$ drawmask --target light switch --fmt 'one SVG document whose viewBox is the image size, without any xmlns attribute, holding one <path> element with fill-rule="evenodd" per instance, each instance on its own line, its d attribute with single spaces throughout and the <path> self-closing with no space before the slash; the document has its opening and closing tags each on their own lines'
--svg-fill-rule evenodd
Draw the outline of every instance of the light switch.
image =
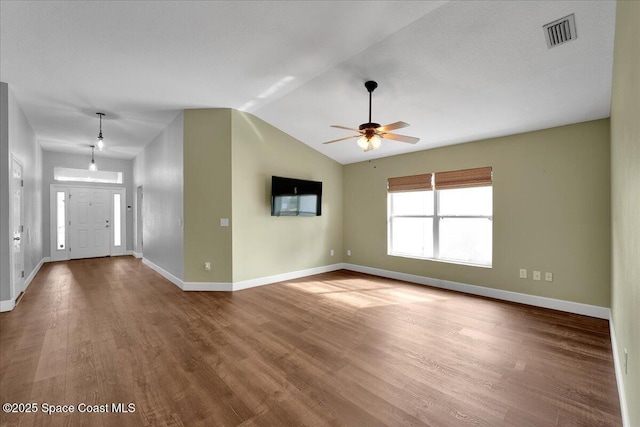
<svg viewBox="0 0 640 427">
<path fill-rule="evenodd" d="M 220 218 L 220 226 L 223 227 L 228 227 L 229 225 L 229 219 L 227 218 Z"/>
</svg>

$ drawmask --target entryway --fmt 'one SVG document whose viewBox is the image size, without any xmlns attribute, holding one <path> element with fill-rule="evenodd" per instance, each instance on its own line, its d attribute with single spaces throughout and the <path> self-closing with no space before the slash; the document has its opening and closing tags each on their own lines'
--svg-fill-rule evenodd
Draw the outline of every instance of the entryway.
<svg viewBox="0 0 640 427">
<path fill-rule="evenodd" d="M 51 257 L 52 261 L 122 255 L 126 252 L 125 244 L 126 240 L 125 197 L 126 192 L 125 188 L 114 188 L 87 186 L 74 186 L 52 185 L 50 191 Z"/>
</svg>

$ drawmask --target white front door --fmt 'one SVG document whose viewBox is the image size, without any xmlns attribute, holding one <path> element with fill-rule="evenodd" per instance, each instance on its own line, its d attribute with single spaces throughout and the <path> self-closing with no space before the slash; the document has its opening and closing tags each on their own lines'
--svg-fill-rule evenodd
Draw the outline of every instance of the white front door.
<svg viewBox="0 0 640 427">
<path fill-rule="evenodd" d="M 23 171 L 22 164 L 17 160 L 12 158 L 11 200 L 11 209 L 12 245 L 13 293 L 12 297 L 15 297 L 23 291 L 24 281 L 24 252 L 23 233 L 24 229 L 23 208 Z"/>
<path fill-rule="evenodd" d="M 110 236 L 109 232 L 110 222 L 109 196 L 110 191 L 106 189 L 96 189 L 80 187 L 70 187 L 68 199 L 70 227 L 69 238 L 69 255 L 71 259 L 99 257 L 108 256 L 110 252 Z"/>
</svg>

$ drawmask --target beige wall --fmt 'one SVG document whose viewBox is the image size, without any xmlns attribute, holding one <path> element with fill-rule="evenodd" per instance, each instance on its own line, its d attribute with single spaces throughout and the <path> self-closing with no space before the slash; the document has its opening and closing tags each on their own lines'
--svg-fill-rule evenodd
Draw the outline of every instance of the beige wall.
<svg viewBox="0 0 640 427">
<path fill-rule="evenodd" d="M 344 248 L 352 250 L 352 256 L 344 258 L 346 262 L 394 271 L 600 306 L 610 307 L 610 259 L 609 142 L 609 119 L 568 126 L 441 148 L 348 165 L 344 169 L 345 231 Z M 493 268 L 485 268 L 433 261 L 387 256 L 386 178 L 430 172 L 462 169 L 492 165 L 494 177 Z M 532 270 L 554 273 L 553 282 L 532 281 Z M 529 279 L 519 279 L 519 268 L 529 269 Z"/>
<path fill-rule="evenodd" d="M 640 1 L 618 1 L 617 7 L 611 118 L 611 161 L 612 177 L 611 182 L 612 210 L 612 314 L 618 348 L 620 366 L 624 366 L 624 349 L 628 349 L 628 372 L 623 377 L 631 426 L 640 426 L 640 353 L 640 119 Z"/>
<path fill-rule="evenodd" d="M 342 165 L 332 160 L 267 123 L 250 114 L 233 110 L 232 115 L 232 136 L 233 248 L 233 282 L 240 281 L 307 269 L 342 262 Z M 322 215 L 318 217 L 270 217 L 271 175 L 322 181 L 323 185 Z M 335 256 L 330 256 L 330 249 L 335 250 Z"/>
<path fill-rule="evenodd" d="M 313 268 L 342 262 L 342 165 L 317 152 L 274 127 L 250 114 L 228 109 L 184 110 L 184 281 L 189 282 L 236 282 Z M 272 175 L 323 181 L 323 210 L 321 217 L 270 217 L 270 188 Z M 228 228 L 220 226 L 221 217 L 230 219 Z M 204 262 L 211 262 L 211 272 L 204 269 Z M 329 255 L 332 248 L 336 255 Z"/>
<path fill-rule="evenodd" d="M 232 218 L 231 183 L 231 109 L 202 109 L 198 110 L 185 110 L 184 115 L 184 282 L 219 282 L 228 283 L 232 281 L 232 219 L 229 227 L 220 227 L 220 218 Z M 211 262 L 211 271 L 205 271 L 204 262 Z"/>
</svg>

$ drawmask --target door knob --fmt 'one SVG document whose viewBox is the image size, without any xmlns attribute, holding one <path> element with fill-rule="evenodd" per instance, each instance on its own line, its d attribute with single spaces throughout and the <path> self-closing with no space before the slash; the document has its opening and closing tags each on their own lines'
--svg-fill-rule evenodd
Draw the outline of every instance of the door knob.
<svg viewBox="0 0 640 427">
<path fill-rule="evenodd" d="M 20 237 L 14 237 L 13 240 L 16 241 L 20 241 L 21 240 Z"/>
</svg>

